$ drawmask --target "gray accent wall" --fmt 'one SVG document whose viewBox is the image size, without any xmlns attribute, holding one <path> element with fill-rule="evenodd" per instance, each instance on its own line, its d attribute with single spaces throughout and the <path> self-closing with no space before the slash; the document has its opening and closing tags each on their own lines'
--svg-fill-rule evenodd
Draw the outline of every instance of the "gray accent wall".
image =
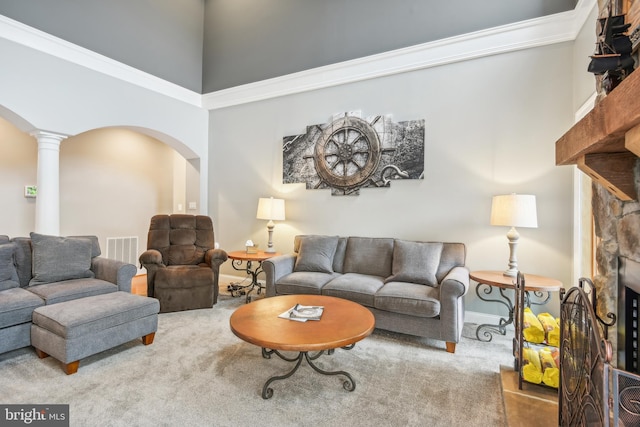
<svg viewBox="0 0 640 427">
<path fill-rule="evenodd" d="M 576 6 L 575 0 L 399 0 L 208 0 L 205 5 L 205 24 L 203 92 L 207 93 L 305 70 L 493 27 L 570 10 Z"/>
<path fill-rule="evenodd" d="M 570 10 L 576 6 L 575 0 L 386 0 L 57 0 L 0 0 L 0 14 L 199 93 L 206 93 L 266 79 L 488 28 Z"/>
<path fill-rule="evenodd" d="M 203 29 L 204 0 L 54 0 L 0 0 L 0 14 L 80 46 L 199 93 L 202 87 Z"/>
</svg>

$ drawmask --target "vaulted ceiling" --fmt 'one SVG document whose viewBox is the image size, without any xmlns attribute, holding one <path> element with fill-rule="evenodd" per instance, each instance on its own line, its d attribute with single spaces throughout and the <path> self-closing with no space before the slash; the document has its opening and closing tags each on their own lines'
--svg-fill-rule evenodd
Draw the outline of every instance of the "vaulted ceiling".
<svg viewBox="0 0 640 427">
<path fill-rule="evenodd" d="M 563 12 L 574 8 L 578 0 L 449 0 L 256 0 L 109 0 L 55 0 L 0 0 L 0 14 L 197 92 L 206 93 L 309 69 L 520 21 Z"/>
</svg>

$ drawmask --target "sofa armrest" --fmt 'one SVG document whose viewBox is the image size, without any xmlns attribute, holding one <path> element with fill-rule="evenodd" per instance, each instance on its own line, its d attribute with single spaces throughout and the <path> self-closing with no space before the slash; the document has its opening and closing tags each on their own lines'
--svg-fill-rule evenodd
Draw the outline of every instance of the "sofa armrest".
<svg viewBox="0 0 640 427">
<path fill-rule="evenodd" d="M 279 279 L 288 274 L 292 273 L 295 265 L 296 255 L 297 254 L 291 253 L 270 258 L 262 262 L 262 268 L 265 273 L 266 279 L 265 283 L 266 291 L 265 295 L 268 297 L 275 296 L 276 294 L 275 284 Z"/>
<path fill-rule="evenodd" d="M 225 250 L 219 249 L 209 249 L 205 254 L 204 258 L 206 263 L 211 267 L 213 271 L 218 272 L 221 264 L 225 262 L 229 258 Z"/>
<path fill-rule="evenodd" d="M 445 277 L 440 284 L 441 290 L 441 294 L 440 296 L 441 300 L 447 298 L 451 298 L 455 299 L 463 297 L 468 292 L 470 279 L 469 278 L 469 270 L 465 267 L 454 267 Z"/>
<path fill-rule="evenodd" d="M 96 278 L 110 282 L 117 285 L 119 291 L 131 292 L 131 284 L 132 278 L 137 274 L 137 269 L 135 265 L 102 257 L 93 257 L 91 264 L 91 269 L 94 273 Z"/>
<path fill-rule="evenodd" d="M 465 267 L 455 267 L 445 276 L 440 285 L 440 300 L 441 308 L 440 312 L 441 326 L 441 336 L 447 343 L 447 351 L 453 353 L 455 350 L 455 343 L 459 342 L 461 337 L 464 324 L 464 296 L 467 292 L 469 288 L 469 270 Z"/>
</svg>

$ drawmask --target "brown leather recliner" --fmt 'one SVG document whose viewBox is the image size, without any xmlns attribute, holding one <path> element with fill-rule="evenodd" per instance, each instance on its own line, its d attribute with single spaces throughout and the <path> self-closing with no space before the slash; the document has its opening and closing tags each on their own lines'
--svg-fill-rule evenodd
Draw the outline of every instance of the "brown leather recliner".
<svg viewBox="0 0 640 427">
<path fill-rule="evenodd" d="M 217 301 L 219 291 L 218 286 L 219 266 L 228 259 L 225 250 L 214 249 L 214 233 L 212 220 L 209 216 L 197 215 L 174 214 L 172 215 L 156 215 L 151 218 L 146 251 L 139 256 L 140 264 L 147 270 L 147 295 L 156 298 L 160 301 L 160 312 L 169 312 L 212 307 Z"/>
</svg>

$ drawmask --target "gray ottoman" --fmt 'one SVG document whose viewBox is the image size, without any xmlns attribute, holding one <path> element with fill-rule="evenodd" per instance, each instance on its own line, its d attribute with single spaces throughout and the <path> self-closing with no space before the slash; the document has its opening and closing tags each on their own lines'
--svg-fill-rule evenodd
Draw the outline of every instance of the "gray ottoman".
<svg viewBox="0 0 640 427">
<path fill-rule="evenodd" d="M 31 331 L 31 342 L 39 357 L 43 358 L 50 355 L 64 363 L 66 374 L 74 374 L 77 370 L 81 359 L 141 337 L 144 344 L 148 345 L 152 343 L 157 330 L 159 306 L 158 300 L 125 292 L 113 292 L 40 307 L 33 311 Z"/>
</svg>

